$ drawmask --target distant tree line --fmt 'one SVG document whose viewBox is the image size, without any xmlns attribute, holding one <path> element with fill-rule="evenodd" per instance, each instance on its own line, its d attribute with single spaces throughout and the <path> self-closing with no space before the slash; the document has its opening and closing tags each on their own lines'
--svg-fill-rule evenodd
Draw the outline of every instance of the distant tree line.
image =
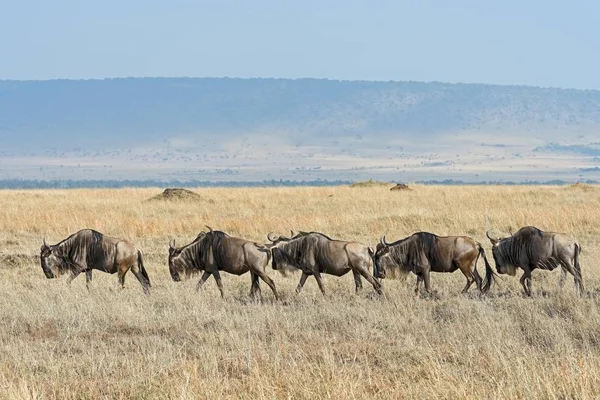
<svg viewBox="0 0 600 400">
<path fill-rule="evenodd" d="M 0 189 L 66 189 L 89 188 L 136 188 L 159 187 L 295 187 L 336 186 L 349 185 L 356 182 L 348 180 L 314 180 L 310 181 L 284 180 L 244 181 L 216 182 L 192 180 L 183 181 L 177 180 L 165 181 L 151 180 L 40 180 L 6 179 L 0 181 Z M 556 180 L 546 181 L 523 181 L 519 182 L 509 181 L 490 181 L 468 182 L 460 180 L 448 179 L 444 180 L 436 180 L 416 181 L 415 184 L 436 185 L 564 185 L 576 183 L 571 181 Z M 600 183 L 599 181 L 589 180 L 578 180 L 579 183 L 596 184 Z"/>
</svg>

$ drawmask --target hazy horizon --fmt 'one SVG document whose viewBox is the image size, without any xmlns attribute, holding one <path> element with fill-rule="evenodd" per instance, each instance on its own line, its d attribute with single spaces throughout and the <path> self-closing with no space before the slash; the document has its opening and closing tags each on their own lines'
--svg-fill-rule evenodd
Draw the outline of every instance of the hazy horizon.
<svg viewBox="0 0 600 400">
<path fill-rule="evenodd" d="M 434 83 L 454 85 L 480 85 L 506 87 L 523 87 L 545 89 L 553 89 L 583 91 L 600 91 L 600 88 L 596 89 L 589 89 L 569 87 L 550 86 L 546 86 L 522 84 L 501 84 L 482 82 L 455 82 L 435 80 L 426 81 L 404 80 L 361 79 L 341 79 L 326 77 L 301 76 L 297 77 L 289 78 L 274 76 L 248 76 L 244 77 L 240 76 L 107 76 L 105 77 L 81 78 L 59 78 L 37 79 L 0 79 L 0 82 L 41 82 L 64 81 L 96 81 L 128 79 L 230 79 L 253 80 L 257 79 L 270 80 L 290 80 L 294 81 L 309 80 L 320 80 L 338 82 L 354 82 L 385 83 L 420 83 L 427 84 Z"/>
</svg>

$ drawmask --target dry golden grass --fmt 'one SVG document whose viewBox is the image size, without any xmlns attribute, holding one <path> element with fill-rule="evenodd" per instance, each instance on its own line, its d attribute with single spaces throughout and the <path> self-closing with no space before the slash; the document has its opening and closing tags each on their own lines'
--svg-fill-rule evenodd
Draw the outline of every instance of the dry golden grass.
<svg viewBox="0 0 600 400">
<path fill-rule="evenodd" d="M 600 394 L 600 276 L 600 187 L 449 187 L 415 186 L 411 192 L 390 192 L 388 186 L 362 188 L 194 189 L 203 199 L 195 202 L 145 202 L 160 189 L 0 191 L 0 345 L 0 398 L 88 399 L 105 398 L 457 398 L 598 398 Z M 222 300 L 212 279 L 199 294 L 194 291 L 195 282 L 172 283 L 165 260 L 169 238 L 188 243 L 205 225 L 261 242 L 269 230 L 283 235 L 291 230 L 319 230 L 333 237 L 375 244 L 384 233 L 390 241 L 423 229 L 442 235 L 467 234 L 482 242 L 491 254 L 484 232 L 493 227 L 499 235 L 526 225 L 572 234 L 583 245 L 582 264 L 586 295 L 577 299 L 571 277 L 562 292 L 557 291 L 559 272 L 533 272 L 534 298 L 523 298 L 517 278 L 503 277 L 487 298 L 480 299 L 475 292 L 459 295 L 465 279 L 458 273 L 432 275 L 436 299 L 413 297 L 414 275 L 406 282 L 384 281 L 385 298 L 377 298 L 366 282 L 362 293 L 354 296 L 352 274 L 339 278 L 324 276 L 328 297 L 322 298 L 312 278 L 298 298 L 292 295 L 299 275 L 282 276 L 269 270 L 285 300 L 274 303 L 271 291 L 262 283 L 263 304 L 249 301 L 250 276 L 224 276 L 226 299 Z M 136 279 L 128 274 L 125 290 L 118 290 L 116 276 L 95 272 L 90 293 L 82 275 L 69 288 L 64 279 L 46 280 L 37 259 L 43 236 L 52 244 L 81 228 L 94 228 L 106 234 L 129 239 L 143 249 L 153 286 L 151 296 L 144 296 Z"/>
</svg>

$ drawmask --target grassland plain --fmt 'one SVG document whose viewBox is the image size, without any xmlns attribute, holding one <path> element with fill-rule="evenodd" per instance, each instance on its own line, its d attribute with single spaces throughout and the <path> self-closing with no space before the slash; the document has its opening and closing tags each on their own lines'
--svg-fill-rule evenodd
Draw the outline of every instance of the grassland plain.
<svg viewBox="0 0 600 400">
<path fill-rule="evenodd" d="M 599 398 L 600 389 L 600 187 L 579 185 L 564 187 L 504 186 L 414 186 L 412 191 L 390 192 L 387 187 L 357 187 L 218 189 L 194 189 L 202 199 L 176 202 L 145 201 L 161 191 L 157 189 L 0 191 L 0 398 L 14 399 L 181 398 L 449 398 Z M 582 268 L 586 292 L 583 298 L 576 297 L 572 277 L 562 291 L 558 290 L 559 272 L 534 271 L 534 298 L 523 298 L 518 278 L 503 276 L 484 299 L 473 290 L 465 296 L 459 293 L 465 282 L 461 273 L 432 275 L 435 297 L 413 297 L 414 281 L 384 281 L 385 298 L 378 298 L 366 283 L 362 293 L 355 295 L 351 273 L 341 278 L 324 276 L 328 296 L 322 297 L 313 278 L 309 280 L 300 296 L 292 294 L 300 276 L 270 272 L 284 298 L 277 303 L 263 282 L 263 303 L 249 301 L 250 276 L 224 276 L 226 299 L 221 299 L 213 279 L 197 294 L 194 281 L 175 283 L 170 280 L 166 263 L 168 240 L 174 237 L 179 245 L 190 241 L 205 225 L 264 243 L 266 232 L 288 233 L 290 229 L 321 231 L 331 236 L 375 245 L 383 233 L 391 241 L 422 229 L 442 235 L 469 235 L 480 241 L 491 255 L 485 231 L 493 228 L 500 236 L 525 225 L 571 234 L 583 245 Z M 91 290 L 87 292 L 83 275 L 67 286 L 65 278 L 46 280 L 37 259 L 43 237 L 53 244 L 83 227 L 130 240 L 143 249 L 153 288 L 147 297 L 134 277 L 128 273 L 125 290 L 118 290 L 116 276 L 95 272 Z"/>
</svg>

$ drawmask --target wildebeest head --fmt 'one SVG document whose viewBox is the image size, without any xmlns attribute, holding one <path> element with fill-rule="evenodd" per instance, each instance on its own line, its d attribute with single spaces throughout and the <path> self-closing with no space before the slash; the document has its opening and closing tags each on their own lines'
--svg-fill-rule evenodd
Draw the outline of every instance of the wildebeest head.
<svg viewBox="0 0 600 400">
<path fill-rule="evenodd" d="M 190 268 L 189 262 L 189 251 L 188 255 L 182 254 L 185 249 L 204 238 L 208 234 L 202 230 L 193 241 L 188 245 L 178 248 L 175 245 L 175 241 L 173 238 L 169 243 L 169 253 L 168 260 L 170 275 L 175 282 L 181 281 L 182 277 L 189 277 L 193 274 L 197 273 L 197 269 Z M 209 227 L 210 233 L 214 231 Z"/>
<path fill-rule="evenodd" d="M 391 256 L 390 252 L 390 248 L 389 244 L 385 242 L 385 237 L 383 237 L 377 245 L 375 252 L 373 255 L 374 272 L 374 276 L 379 279 L 384 279 L 395 264 L 395 263 Z"/>
<path fill-rule="evenodd" d="M 178 282 L 181 280 L 181 276 L 185 271 L 185 265 L 181 257 L 181 253 L 184 248 L 176 248 L 174 239 L 169 242 L 169 255 L 168 257 L 169 271 L 173 281 Z"/>
<path fill-rule="evenodd" d="M 391 250 L 392 248 L 390 243 L 387 243 L 384 236 L 377 245 L 375 251 L 372 255 L 373 261 L 374 276 L 379 279 L 383 279 L 387 277 L 394 279 L 398 278 L 405 280 L 409 272 L 402 263 L 402 258 L 394 257 Z"/>
<path fill-rule="evenodd" d="M 52 246 L 48 245 L 44 238 L 40 251 L 40 256 L 41 266 L 45 275 L 49 279 L 56 278 L 63 274 L 67 271 L 68 267 L 64 259 L 58 253 L 57 246 Z"/>
<path fill-rule="evenodd" d="M 492 254 L 496 265 L 496 269 L 499 274 L 507 274 L 512 276 L 516 276 L 516 267 L 507 259 L 504 247 L 505 247 L 509 238 L 491 237 L 489 231 L 485 233 L 492 245 Z"/>
</svg>

